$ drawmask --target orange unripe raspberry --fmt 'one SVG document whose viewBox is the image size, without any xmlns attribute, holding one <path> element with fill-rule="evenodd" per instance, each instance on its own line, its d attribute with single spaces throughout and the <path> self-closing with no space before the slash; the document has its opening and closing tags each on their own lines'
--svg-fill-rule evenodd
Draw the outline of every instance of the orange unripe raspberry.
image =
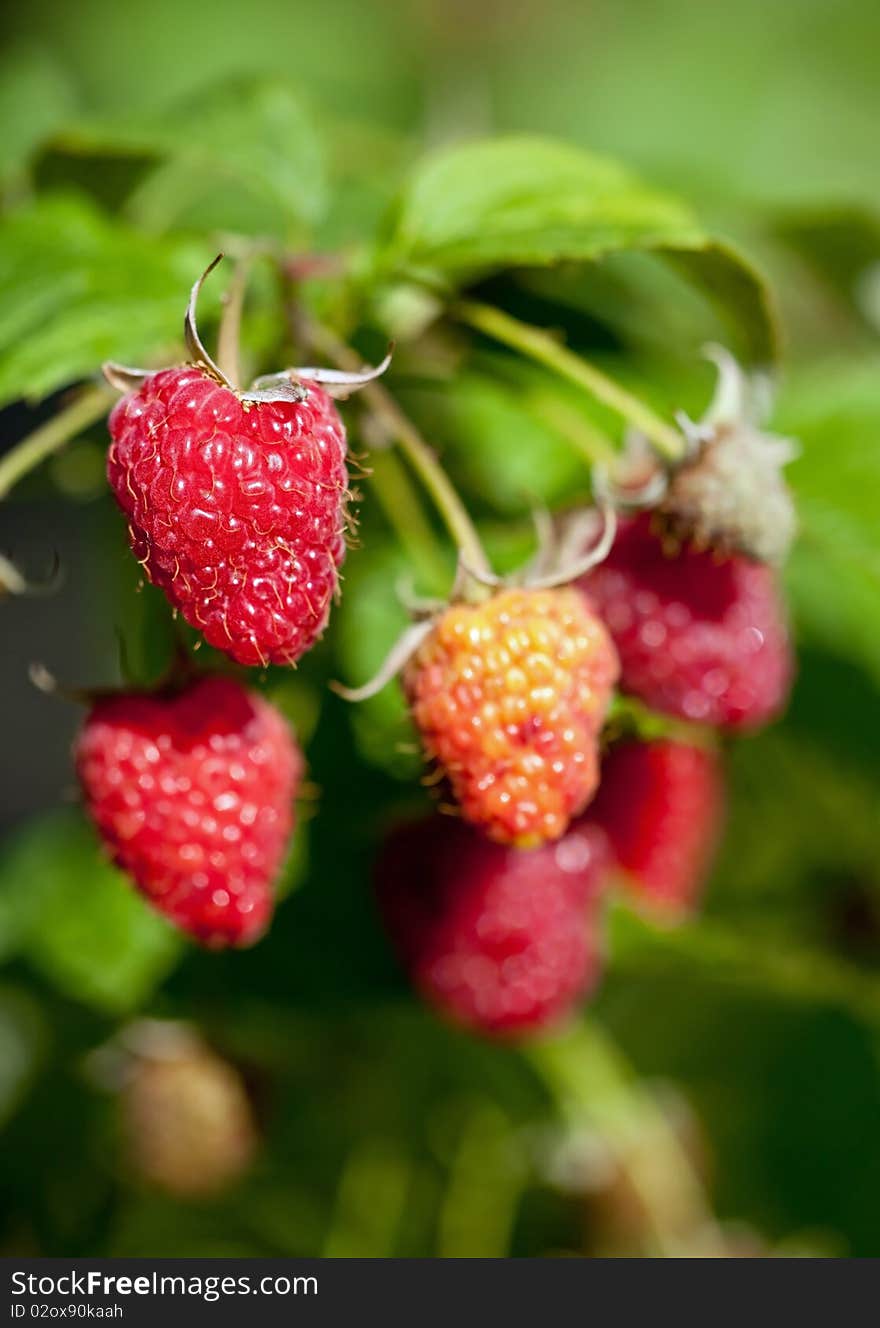
<svg viewBox="0 0 880 1328">
<path fill-rule="evenodd" d="M 445 610 L 406 668 L 404 684 L 427 757 L 443 771 L 465 818 L 498 842 L 527 847 L 558 838 L 594 795 L 598 780 L 598 739 L 618 672 L 617 654 L 604 626 L 573 589 L 504 589 L 482 604 L 458 603 Z"/>
</svg>

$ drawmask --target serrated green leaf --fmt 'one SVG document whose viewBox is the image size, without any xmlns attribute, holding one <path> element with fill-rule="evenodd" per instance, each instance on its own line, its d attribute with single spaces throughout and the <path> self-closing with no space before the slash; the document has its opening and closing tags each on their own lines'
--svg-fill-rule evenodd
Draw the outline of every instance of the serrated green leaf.
<svg viewBox="0 0 880 1328">
<path fill-rule="evenodd" d="M 415 172 L 403 194 L 389 244 L 389 259 L 417 270 L 424 269 L 455 278 L 509 265 L 535 265 L 567 259 L 590 259 L 621 248 L 694 243 L 701 239 L 701 231 L 688 210 L 668 195 L 645 187 L 615 162 L 587 154 L 567 145 L 530 136 L 489 140 L 446 149 L 426 159 Z"/>
<path fill-rule="evenodd" d="M 128 213 L 151 230 L 163 230 L 173 225 L 197 224 L 203 228 L 284 233 L 293 225 L 318 221 L 327 206 L 328 196 L 323 144 L 314 123 L 301 98 L 283 82 L 242 79 L 224 82 L 155 116 L 126 116 L 84 121 L 68 129 L 58 143 L 65 151 L 81 155 L 121 153 L 158 159 L 129 201 Z"/>
<path fill-rule="evenodd" d="M 95 373 L 104 359 L 146 364 L 168 350 L 178 339 L 189 288 L 210 257 L 208 248 L 188 242 L 153 239 L 107 219 L 80 198 L 48 196 L 0 220 L 0 404 L 21 397 L 36 400 L 71 382 Z M 220 293 L 207 291 L 205 304 L 209 309 Z"/>
<path fill-rule="evenodd" d="M 174 965 L 184 946 L 180 936 L 147 906 L 124 877 L 104 859 L 92 830 L 78 814 L 65 812 L 51 815 L 29 825 L 8 848 L 0 866 L 0 892 L 7 950 L 18 950 L 64 993 L 104 1011 L 121 1012 L 137 1008 Z"/>
<path fill-rule="evenodd" d="M 741 324 L 747 334 L 749 357 L 759 361 L 774 358 L 775 332 L 766 293 L 760 278 L 739 254 L 709 237 L 687 207 L 669 194 L 645 185 L 619 164 L 552 140 L 523 136 L 488 140 L 446 149 L 425 160 L 414 172 L 400 199 L 379 264 L 382 272 L 452 287 L 509 266 L 531 267 L 594 260 L 626 250 L 643 250 L 663 256 Z"/>
</svg>

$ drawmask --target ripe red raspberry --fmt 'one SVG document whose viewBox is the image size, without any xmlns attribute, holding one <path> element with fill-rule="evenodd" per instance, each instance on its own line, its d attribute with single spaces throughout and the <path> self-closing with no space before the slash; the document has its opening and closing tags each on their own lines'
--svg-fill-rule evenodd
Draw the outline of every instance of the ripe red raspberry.
<svg viewBox="0 0 880 1328">
<path fill-rule="evenodd" d="M 534 1033 L 564 1015 L 596 982 L 600 966 L 598 900 L 608 858 L 605 836 L 593 826 L 579 825 L 556 843 L 525 851 L 495 845 L 458 819 L 436 816 L 398 828 L 385 843 L 377 868 L 377 898 L 390 938 L 409 976 L 426 1001 L 457 1022 L 484 1035 L 504 1037 Z"/>
<path fill-rule="evenodd" d="M 588 814 L 589 822 L 602 828 L 608 837 L 613 854 L 636 896 L 666 914 L 684 914 L 692 911 L 708 871 L 720 836 L 724 800 L 722 777 L 717 754 L 707 749 L 667 739 L 652 742 L 626 741 L 612 748 L 603 760 L 600 789 Z"/>
<path fill-rule="evenodd" d="M 618 668 L 615 652 L 604 626 L 574 590 L 506 589 L 480 605 L 458 603 L 445 610 L 406 668 L 404 684 L 428 759 L 436 761 L 448 779 L 463 816 L 495 840 L 524 847 L 559 838 L 595 792 L 598 776 L 597 736 L 604 720 Z"/>
<path fill-rule="evenodd" d="M 163 916 L 210 947 L 250 945 L 266 930 L 273 908 L 272 884 L 282 862 L 294 822 L 293 802 L 302 772 L 302 758 L 283 716 L 263 698 L 230 679 L 207 676 L 173 695 L 121 694 L 96 701 L 75 743 L 75 759 L 88 810 L 113 858 Z"/>
<path fill-rule="evenodd" d="M 313 645 L 325 627 L 344 555 L 347 485 L 345 432 L 333 402 L 320 386 L 307 382 L 305 400 L 246 401 L 199 368 L 190 366 L 156 372 L 115 406 L 109 421 L 112 442 L 108 455 L 108 479 L 119 504 L 128 519 L 131 547 L 149 577 L 209 643 L 244 665 L 293 664 Z"/>
<path fill-rule="evenodd" d="M 723 558 L 687 545 L 668 557 L 647 513 L 622 521 L 609 558 L 578 582 L 590 606 L 605 619 L 620 654 L 622 687 L 657 709 L 691 721 L 732 729 L 756 728 L 776 716 L 786 701 L 794 669 L 784 610 L 772 569 L 736 555 Z"/>
</svg>

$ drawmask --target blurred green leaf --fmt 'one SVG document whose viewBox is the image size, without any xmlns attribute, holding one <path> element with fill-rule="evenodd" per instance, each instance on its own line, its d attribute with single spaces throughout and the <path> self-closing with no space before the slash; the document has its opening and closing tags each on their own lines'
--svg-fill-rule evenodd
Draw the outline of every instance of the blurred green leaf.
<svg viewBox="0 0 880 1328">
<path fill-rule="evenodd" d="M 311 804 L 304 795 L 297 804 L 295 829 L 275 884 L 275 896 L 278 903 L 301 886 L 307 876 L 310 863 L 309 844 L 310 826 L 313 813 Z"/>
<path fill-rule="evenodd" d="M 124 116 L 86 120 L 67 129 L 56 145 L 75 155 L 127 154 L 159 159 L 128 201 L 128 213 L 150 230 L 185 224 L 251 231 L 269 230 L 283 235 L 294 225 L 317 222 L 327 207 L 328 197 L 323 144 L 311 116 L 300 97 L 283 82 L 242 79 L 220 83 L 153 116 Z"/>
<path fill-rule="evenodd" d="M 279 708 L 294 730 L 300 746 L 306 747 L 314 733 L 320 717 L 323 695 L 322 691 L 299 674 L 291 675 L 290 671 L 276 670 L 270 677 L 266 693 L 273 704 Z"/>
<path fill-rule="evenodd" d="M 210 256 L 204 245 L 148 238 L 105 218 L 84 201 L 69 197 L 44 197 L 0 220 L 0 404 L 21 397 L 35 400 L 71 382 L 95 373 L 104 359 L 146 364 L 172 347 L 178 339 L 189 288 Z M 208 308 L 217 295 L 206 291 Z"/>
<path fill-rule="evenodd" d="M 414 172 L 398 204 L 379 267 L 403 277 L 419 276 L 427 282 L 461 284 L 510 265 L 529 267 L 595 259 L 624 250 L 645 250 L 665 256 L 713 301 L 719 302 L 747 328 L 751 357 L 761 361 L 773 357 L 775 336 L 766 293 L 759 277 L 738 253 L 708 237 L 688 208 L 670 195 L 644 184 L 616 162 L 586 153 L 564 143 L 524 136 L 488 140 L 445 149 L 426 159 Z"/>
<path fill-rule="evenodd" d="M 137 894 L 125 878 L 103 858 L 92 829 L 75 812 L 56 813 L 30 824 L 10 844 L 0 866 L 0 916 L 6 916 L 6 951 L 20 949 L 61 991 L 99 1009 L 120 1012 L 137 1008 L 174 965 L 182 949 L 182 940 Z"/>
<path fill-rule="evenodd" d="M 780 403 L 775 426 L 802 442 L 802 454 L 787 471 L 797 499 L 802 534 L 791 560 L 788 578 L 799 626 L 804 635 L 830 651 L 858 661 L 880 681 L 880 528 L 877 518 L 880 483 L 880 360 L 816 361 L 792 376 Z"/>
<path fill-rule="evenodd" d="M 8 181 L 27 168 L 34 153 L 44 140 L 64 122 L 74 109 L 75 99 L 73 88 L 67 73 L 48 52 L 37 46 L 9 47 L 0 58 L 0 122 L 4 126 L 0 140 L 0 181 Z"/>
<path fill-rule="evenodd" d="M 0 988 L 0 1128 L 4 1125 L 16 1109 L 39 1064 L 46 1039 L 46 1031 L 40 1010 L 26 992 L 11 987 Z"/>
<path fill-rule="evenodd" d="M 428 435 L 442 451 L 445 462 L 473 493 L 480 496 L 498 513 L 520 513 L 540 503 L 550 504 L 568 499 L 575 490 L 588 488 L 587 465 L 565 438 L 542 418 L 540 410 L 524 391 L 477 372 L 457 374 L 453 389 L 447 382 L 403 394 L 407 405 L 418 418 L 429 421 Z"/>
<path fill-rule="evenodd" d="M 776 357 L 778 349 L 777 341 L 776 314 L 765 279 L 743 254 L 728 244 L 707 238 L 694 243 L 666 245 L 666 256 L 673 267 L 684 275 L 731 324 L 738 325 L 744 336 L 747 359 L 759 365 L 770 364 Z"/>
<path fill-rule="evenodd" d="M 788 1004 L 837 1007 L 875 1029 L 880 1025 L 880 982 L 877 977 L 831 955 L 790 942 L 782 947 L 754 929 L 741 930 L 705 919 L 674 928 L 661 928 L 621 906 L 611 912 L 611 945 L 615 964 L 623 974 L 675 972 L 682 964 L 708 982 L 731 986 L 744 994 L 756 992 Z"/>
<path fill-rule="evenodd" d="M 346 1161 L 338 1184 L 335 1207 L 324 1243 L 323 1257 L 332 1258 L 358 1257 L 387 1258 L 396 1254 L 396 1241 L 404 1213 L 408 1187 L 411 1182 L 411 1169 L 407 1159 L 391 1144 L 370 1139 L 356 1149 Z"/>
<path fill-rule="evenodd" d="M 876 327 L 878 322 L 878 311 L 875 306 L 876 272 L 880 256 L 880 211 L 866 204 L 862 206 L 809 208 L 784 213 L 773 225 L 774 234 L 796 254 L 813 277 L 824 281 L 851 306 L 856 306 L 865 318 Z"/>
<path fill-rule="evenodd" d="M 405 552 L 390 545 L 374 543 L 351 560 L 346 569 L 345 592 L 335 616 L 337 655 L 343 683 L 353 687 L 360 686 L 376 673 L 399 636 L 411 621 L 401 601 L 399 590 L 412 573 Z M 352 721 L 359 747 L 366 760 L 404 778 L 413 776 L 420 767 L 420 760 L 399 681 L 393 680 L 375 696 L 352 707 Z"/>
<path fill-rule="evenodd" d="M 728 830 L 715 874 L 715 888 L 709 897 L 714 911 L 730 915 L 754 910 L 760 900 L 764 927 L 782 927 L 790 938 L 796 929 L 822 943 L 835 881 L 845 883 L 848 877 L 880 882 L 880 796 L 863 770 L 834 757 L 809 734 L 793 733 L 787 725 L 741 742 L 728 754 L 727 773 L 731 795 Z"/>
</svg>

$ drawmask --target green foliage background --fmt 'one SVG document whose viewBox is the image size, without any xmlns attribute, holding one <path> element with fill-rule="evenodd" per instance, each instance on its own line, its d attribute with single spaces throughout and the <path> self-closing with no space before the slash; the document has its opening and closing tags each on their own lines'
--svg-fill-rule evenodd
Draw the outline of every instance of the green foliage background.
<svg viewBox="0 0 880 1328">
<path fill-rule="evenodd" d="M 600 1203 L 552 1185 L 547 1142 L 588 1135 L 663 1156 L 667 1206 L 686 1183 L 670 1127 L 655 1119 L 668 1084 L 700 1121 L 711 1205 L 722 1224 L 745 1223 L 774 1250 L 860 1256 L 880 1254 L 880 869 L 880 185 L 876 169 L 878 11 L 869 0 L 697 5 L 691 0 L 487 3 L 327 0 L 319 5 L 219 1 L 132 7 L 37 0 L 9 15 L 0 76 L 0 392 L 13 442 L 22 409 L 91 376 L 102 359 L 160 363 L 175 357 L 183 294 L 212 254 L 259 236 L 287 254 L 341 253 L 345 272 L 308 281 L 303 297 L 367 357 L 399 343 L 388 384 L 442 454 L 500 567 L 515 565 L 529 548 L 528 508 L 585 496 L 590 476 L 570 441 L 594 426 L 620 428 L 580 392 L 442 315 L 462 290 L 554 329 L 664 413 L 701 410 L 712 383 L 698 348 L 712 337 L 763 365 L 782 341 L 783 376 L 773 426 L 803 443 L 791 473 L 803 529 L 787 572 L 801 671 L 786 720 L 731 750 L 729 830 L 702 918 L 678 932 L 657 931 L 619 909 L 612 918 L 607 977 L 586 1023 L 550 1051 L 530 1054 L 480 1045 L 437 1024 L 407 993 L 374 921 L 368 864 L 390 818 L 421 802 L 403 709 L 392 688 L 354 712 L 326 691 L 326 678 L 366 679 L 405 620 L 393 590 L 402 572 L 434 591 L 452 562 L 429 563 L 417 512 L 403 531 L 388 524 L 389 475 L 365 482 L 360 535 L 328 639 L 292 678 L 271 674 L 267 684 L 305 741 L 318 798 L 306 807 L 274 930 L 252 954 L 201 955 L 169 933 L 101 860 L 79 813 L 56 798 L 5 843 L 0 867 L 0 1100 L 3 1252 L 121 1254 L 531 1255 L 593 1251 L 608 1243 Z M 113 1108 L 85 1071 L 87 1055 L 137 1013 L 191 1020 L 256 1084 L 266 1142 L 253 1175 L 216 1204 L 185 1204 L 140 1191 L 124 1178 Z M 89 544 L 76 594 L 96 683 L 115 678 L 117 627 L 141 678 L 155 677 L 171 642 L 164 602 L 137 582 L 100 475 L 100 423 L 14 492 L 8 508 L 38 514 L 79 503 Z M 256 264 L 245 351 L 256 372 L 296 359 L 270 264 Z M 4 631 L 30 630 L 34 610 L 3 602 Z M 218 291 L 206 288 L 205 321 L 217 316 Z"/>
</svg>

